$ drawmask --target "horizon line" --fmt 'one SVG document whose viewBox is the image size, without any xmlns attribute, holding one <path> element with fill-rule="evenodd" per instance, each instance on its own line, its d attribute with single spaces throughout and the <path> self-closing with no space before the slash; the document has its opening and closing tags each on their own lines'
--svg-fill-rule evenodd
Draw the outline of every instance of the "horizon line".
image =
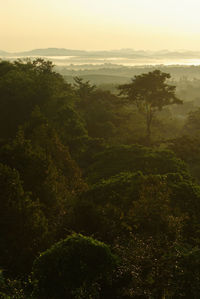
<svg viewBox="0 0 200 299">
<path fill-rule="evenodd" d="M 55 47 L 47 47 L 41 48 L 37 47 L 39 48 L 33 48 L 28 50 L 24 50 L 16 51 L 12 50 L 12 51 L 0 49 L 0 51 L 5 52 L 11 54 L 19 53 L 24 52 L 29 52 L 37 50 L 59 50 L 65 50 L 76 51 L 95 52 L 105 52 L 116 51 L 129 50 L 136 51 L 153 52 L 159 52 L 163 51 L 174 52 L 200 52 L 200 49 L 190 50 L 192 49 L 164 49 L 162 48 L 154 50 L 153 49 L 135 48 L 126 47 L 124 48 L 120 48 L 102 49 L 89 49 L 73 48 Z"/>
</svg>

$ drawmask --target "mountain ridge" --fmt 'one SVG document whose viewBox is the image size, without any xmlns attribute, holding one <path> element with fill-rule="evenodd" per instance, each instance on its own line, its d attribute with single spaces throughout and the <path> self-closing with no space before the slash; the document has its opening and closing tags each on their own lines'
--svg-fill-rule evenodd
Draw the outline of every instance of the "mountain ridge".
<svg viewBox="0 0 200 299">
<path fill-rule="evenodd" d="M 47 56 L 45 57 L 52 56 L 75 56 L 79 57 L 104 58 L 110 58 L 112 57 L 117 58 L 117 57 L 134 59 L 145 58 L 159 58 L 157 59 L 164 58 L 183 58 L 187 59 L 196 58 L 200 58 L 200 51 L 183 50 L 171 51 L 167 50 L 151 51 L 145 50 L 123 49 L 115 50 L 95 51 L 77 50 L 62 48 L 43 48 L 39 49 L 35 49 L 28 51 L 17 52 L 13 52 L 13 53 L 0 50 L 0 57 L 22 57 Z"/>
</svg>

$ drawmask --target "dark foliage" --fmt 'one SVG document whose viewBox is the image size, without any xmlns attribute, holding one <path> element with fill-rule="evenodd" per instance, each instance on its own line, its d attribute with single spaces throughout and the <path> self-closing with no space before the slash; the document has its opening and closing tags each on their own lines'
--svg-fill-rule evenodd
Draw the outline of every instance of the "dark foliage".
<svg viewBox="0 0 200 299">
<path fill-rule="evenodd" d="M 120 86 L 121 96 L 105 91 L 78 77 L 73 85 L 67 83 L 61 75 L 55 71 L 51 62 L 40 59 L 21 61 L 12 62 L 0 61 L 0 273 L 0 297 L 5 298 L 92 298 L 112 299 L 145 298 L 199 298 L 200 264 L 200 195 L 199 140 L 200 116 L 199 109 L 192 111 L 186 119 L 186 107 L 194 107 L 186 103 L 180 108 L 172 108 L 172 104 L 182 103 L 175 95 L 175 85 L 171 85 L 169 74 L 156 70 L 149 73 L 136 76 L 130 84 Z"/>
</svg>

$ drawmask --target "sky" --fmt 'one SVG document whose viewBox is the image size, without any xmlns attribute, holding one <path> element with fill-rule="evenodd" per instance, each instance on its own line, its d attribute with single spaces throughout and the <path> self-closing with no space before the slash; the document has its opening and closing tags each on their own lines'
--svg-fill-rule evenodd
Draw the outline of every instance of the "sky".
<svg viewBox="0 0 200 299">
<path fill-rule="evenodd" d="M 29 50 L 37 48 L 46 48 L 50 47 L 89 50 L 106 50 L 126 48 L 130 48 L 138 50 L 159 50 L 163 49 L 176 50 L 181 49 L 200 50 L 200 0 L 86 0 L 0 0 L 0 50 L 13 52 Z"/>
</svg>

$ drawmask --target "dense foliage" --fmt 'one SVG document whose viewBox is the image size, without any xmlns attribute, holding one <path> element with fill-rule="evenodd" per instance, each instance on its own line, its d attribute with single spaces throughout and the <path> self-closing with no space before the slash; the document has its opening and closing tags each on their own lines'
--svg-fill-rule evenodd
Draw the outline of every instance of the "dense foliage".
<svg viewBox="0 0 200 299">
<path fill-rule="evenodd" d="M 181 114 L 181 109 L 176 106 L 171 110 L 171 104 L 181 104 L 175 93 L 175 86 L 168 82 L 170 75 L 157 70 L 134 77 L 131 83 L 120 87 L 124 97 L 99 88 L 78 77 L 74 77 L 74 83 L 70 84 L 55 70 L 51 62 L 40 59 L 23 61 L 19 60 L 14 62 L 0 61 L 0 272 L 0 297 L 5 298 L 89 298 L 93 299 L 162 298 L 200 298 L 200 262 L 200 154 L 199 146 L 200 110 L 191 111 L 187 118 L 184 113 L 174 118 L 176 108 Z"/>
<path fill-rule="evenodd" d="M 157 111 L 162 111 L 163 107 L 174 104 L 182 104 L 181 100 L 176 97 L 175 92 L 176 87 L 167 83 L 166 80 L 170 78 L 170 76 L 168 73 L 164 73 L 156 69 L 155 71 L 140 75 L 136 76 L 135 77 L 130 84 L 119 85 L 120 94 L 125 95 L 127 100 L 135 103 L 140 111 L 145 113 L 146 123 L 147 137 L 150 138 L 151 132 L 151 127 L 154 116 Z"/>
<path fill-rule="evenodd" d="M 73 235 L 59 242 L 39 256 L 35 261 L 33 267 L 33 276 L 35 283 L 34 291 L 39 298 L 91 298 L 98 297 L 98 295 L 101 291 L 101 284 L 109 284 L 111 280 L 113 270 L 117 264 L 116 257 L 111 252 L 107 245 L 104 244 L 89 237 L 85 237 L 81 235 Z"/>
</svg>

